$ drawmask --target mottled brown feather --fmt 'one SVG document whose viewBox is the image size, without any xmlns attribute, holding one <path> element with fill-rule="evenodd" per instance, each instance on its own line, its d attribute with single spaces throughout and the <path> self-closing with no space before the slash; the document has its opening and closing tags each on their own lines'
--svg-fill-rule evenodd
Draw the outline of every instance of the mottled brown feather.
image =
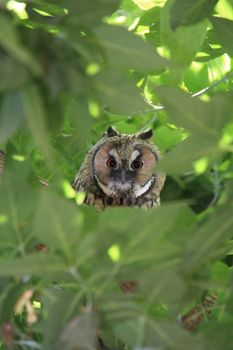
<svg viewBox="0 0 233 350">
<path fill-rule="evenodd" d="M 147 208 L 158 206 L 160 202 L 160 193 L 164 185 L 165 179 L 165 174 L 155 172 L 155 167 L 161 156 L 159 150 L 150 140 L 153 131 L 149 130 L 142 133 L 130 135 L 121 134 L 111 127 L 106 131 L 100 141 L 89 150 L 73 182 L 73 188 L 77 191 L 81 191 L 86 193 L 84 203 L 88 205 L 93 205 L 99 210 L 103 209 L 110 206 L 127 206 Z M 131 161 L 137 153 L 136 150 L 140 152 L 138 158 L 143 165 L 140 169 L 133 169 Z M 107 166 L 108 159 L 113 156 L 117 164 L 115 171 Z M 122 182 L 114 177 L 117 176 L 124 176 Z"/>
</svg>

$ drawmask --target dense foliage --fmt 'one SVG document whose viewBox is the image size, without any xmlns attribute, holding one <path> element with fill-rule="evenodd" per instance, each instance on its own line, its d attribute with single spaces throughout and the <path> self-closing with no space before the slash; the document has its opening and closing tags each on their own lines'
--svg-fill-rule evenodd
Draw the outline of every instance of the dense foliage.
<svg viewBox="0 0 233 350">
<path fill-rule="evenodd" d="M 2 0 L 0 6 L 0 147 L 6 155 L 4 171 L 0 179 L 0 301 L 1 349 L 91 350 L 99 347 L 113 349 L 193 349 L 232 350 L 233 307 L 231 262 L 233 227 L 233 167 L 232 163 L 233 141 L 233 0 L 227 0 L 35 0 L 25 0 L 21 2 Z M 164 155 L 161 167 L 168 174 L 160 208 L 148 212 L 127 208 L 116 208 L 97 213 L 93 208 L 81 206 L 82 195 L 74 193 L 70 184 L 89 147 L 97 141 L 108 125 L 113 125 L 125 133 L 134 133 L 150 127 L 154 128 L 154 140 Z M 185 330 L 178 320 L 197 304 L 206 293 L 216 293 L 217 300 L 211 315 L 202 317 L 202 321 L 194 331 Z M 128 293 L 122 291 L 122 281 L 129 281 L 136 291 Z M 49 187 L 42 186 L 43 178 L 51 182 Z"/>
</svg>

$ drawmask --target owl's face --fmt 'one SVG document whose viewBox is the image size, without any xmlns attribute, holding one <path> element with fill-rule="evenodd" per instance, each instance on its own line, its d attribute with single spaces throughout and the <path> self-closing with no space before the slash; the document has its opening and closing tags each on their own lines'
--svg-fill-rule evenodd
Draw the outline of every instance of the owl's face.
<svg viewBox="0 0 233 350">
<path fill-rule="evenodd" d="M 157 150 L 152 144 L 146 141 L 152 136 L 152 131 L 150 130 L 134 136 L 119 134 L 112 128 L 107 131 L 106 139 L 94 152 L 92 160 L 93 175 L 98 186 L 108 197 L 124 197 L 137 198 L 147 193 L 155 183 L 155 177 L 153 172 L 158 158 Z"/>
</svg>

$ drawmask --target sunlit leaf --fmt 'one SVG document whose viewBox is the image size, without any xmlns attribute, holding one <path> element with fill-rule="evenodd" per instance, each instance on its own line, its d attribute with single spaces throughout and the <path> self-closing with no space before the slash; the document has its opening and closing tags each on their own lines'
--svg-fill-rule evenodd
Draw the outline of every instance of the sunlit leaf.
<svg viewBox="0 0 233 350">
<path fill-rule="evenodd" d="M 233 47 L 232 43 L 233 37 L 233 21 L 230 20 L 225 18 L 215 17 L 211 17 L 211 22 L 213 25 L 213 27 L 217 37 L 218 37 L 221 44 L 226 51 L 230 56 L 233 56 Z"/>
<path fill-rule="evenodd" d="M 145 42 L 138 36 L 130 32 L 125 29 L 118 26 L 106 26 L 106 25 L 97 28 L 95 32 L 100 43 L 106 51 L 107 56 L 111 64 L 123 67 L 149 71 L 154 70 L 165 67 L 167 63 L 163 58 L 159 56 L 154 48 Z"/>
<path fill-rule="evenodd" d="M 202 22 L 186 27 L 180 27 L 175 31 L 172 30 L 171 25 L 171 9 L 174 4 L 174 0 L 170 0 L 166 2 L 161 13 L 161 33 L 162 41 L 163 45 L 167 47 L 170 53 L 170 56 L 177 65 L 171 68 L 172 76 L 172 83 L 178 83 L 185 67 L 189 65 L 199 49 L 200 49 L 204 41 L 206 33 L 206 24 Z"/>
<path fill-rule="evenodd" d="M 104 108 L 114 113 L 121 114 L 131 114 L 138 113 L 151 107 L 144 101 L 142 96 L 139 91 L 136 87 L 132 80 L 129 79 L 125 76 L 112 70 L 108 70 L 103 72 L 96 76 L 96 88 L 103 107 Z"/>
</svg>

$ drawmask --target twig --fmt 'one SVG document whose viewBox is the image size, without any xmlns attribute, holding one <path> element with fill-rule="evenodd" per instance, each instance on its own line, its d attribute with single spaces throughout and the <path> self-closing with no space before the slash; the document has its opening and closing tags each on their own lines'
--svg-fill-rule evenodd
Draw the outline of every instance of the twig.
<svg viewBox="0 0 233 350">
<path fill-rule="evenodd" d="M 19 345 L 26 346 L 30 348 L 30 349 L 34 348 L 32 349 L 42 349 L 41 345 L 38 343 L 32 340 L 18 340 L 13 342 L 17 345 Z"/>
<path fill-rule="evenodd" d="M 49 180 L 47 180 L 41 177 L 42 176 L 37 176 L 37 178 L 41 185 L 46 188 L 50 186 L 50 184 Z"/>
<path fill-rule="evenodd" d="M 233 78 L 233 71 L 229 71 L 226 75 L 209 86 L 191 95 L 191 97 L 196 97 L 200 96 L 204 94 L 208 91 L 214 88 L 230 78 L 232 76 Z"/>
<path fill-rule="evenodd" d="M 232 77 L 233 77 L 233 71 L 230 71 L 224 75 L 222 78 L 216 81 L 209 86 L 195 93 L 190 95 L 193 98 L 198 97 L 206 93 L 227 80 Z M 159 112 L 165 109 L 166 109 L 166 107 L 162 105 L 155 105 L 151 103 L 149 103 L 150 105 L 154 110 L 154 111 Z M 146 123 L 146 127 L 143 127 L 144 130 L 148 125 L 149 125 L 153 123 L 156 118 L 156 116 L 154 116 Z M 144 111 L 147 112 L 147 111 L 148 110 Z M 150 111 L 151 113 L 151 110 Z"/>
</svg>

